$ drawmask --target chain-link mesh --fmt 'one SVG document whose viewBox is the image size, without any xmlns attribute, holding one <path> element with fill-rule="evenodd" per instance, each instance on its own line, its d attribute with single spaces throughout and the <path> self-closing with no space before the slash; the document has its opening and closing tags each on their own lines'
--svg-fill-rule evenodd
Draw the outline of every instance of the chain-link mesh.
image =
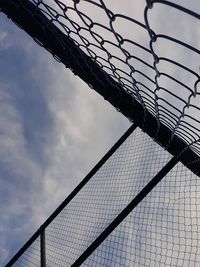
<svg viewBox="0 0 200 267">
<path fill-rule="evenodd" d="M 198 105 L 200 97 L 199 88 L 199 22 L 200 16 L 198 12 L 199 2 L 193 0 L 186 6 L 176 4 L 172 1 L 158 0 L 140 1 L 139 7 L 143 10 L 145 16 L 137 17 L 137 12 L 133 15 L 131 9 L 136 8 L 136 1 L 129 2 L 131 8 L 125 7 L 124 1 L 112 3 L 106 0 L 63 1 L 55 0 L 0 0 L 0 10 L 6 13 L 21 27 L 25 30 L 41 45 L 53 54 L 56 59 L 62 62 L 113 105 L 152 137 L 174 156 L 185 150 L 181 161 L 196 174 L 200 175 L 199 157 L 200 153 L 200 109 Z M 87 266 L 200 266 L 199 238 L 198 233 L 199 218 L 199 178 L 180 163 L 179 163 L 103 242 L 83 264 Z M 46 228 L 46 266 L 70 266 L 114 220 L 117 216 L 170 159 L 170 155 L 145 135 L 138 130 L 133 133 L 82 189 Z M 15 266 L 39 266 L 39 254 L 28 250 L 16 261 Z M 39 243 L 35 249 L 40 250 Z"/>
<path fill-rule="evenodd" d="M 199 0 L 193 0 L 189 3 L 185 2 L 181 5 L 176 4 L 172 1 L 157 0 L 141 1 L 117 1 L 113 4 L 109 1 L 98 0 L 100 1 L 85 0 L 81 1 L 35 0 L 2 0 L 0 8 L 22 27 L 41 45 L 51 52 L 55 58 L 62 62 L 110 102 L 125 115 L 156 140 L 175 156 L 177 152 L 175 145 L 179 141 L 184 146 L 189 145 L 190 156 L 182 160 L 185 165 L 189 157 L 193 157 L 200 154 L 200 142 L 199 137 L 200 111 L 198 105 L 200 97 L 199 88 L 199 62 L 200 58 L 199 41 Z M 194 171 L 199 170 L 199 165 L 193 165 Z"/>
<path fill-rule="evenodd" d="M 161 267 L 164 266 L 200 266 L 200 204 L 200 179 L 179 162 L 174 168 L 149 194 L 113 232 L 97 249 L 86 261 L 83 266 L 151 266 Z"/>
</svg>

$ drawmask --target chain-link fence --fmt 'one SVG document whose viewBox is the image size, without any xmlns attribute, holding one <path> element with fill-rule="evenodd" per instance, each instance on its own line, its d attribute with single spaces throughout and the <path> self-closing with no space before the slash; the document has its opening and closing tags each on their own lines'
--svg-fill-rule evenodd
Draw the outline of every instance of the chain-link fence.
<svg viewBox="0 0 200 267">
<path fill-rule="evenodd" d="M 128 131 L 94 168 L 75 190 L 47 220 L 35 234 L 6 266 L 81 266 L 131 266 L 198 266 L 200 262 L 199 244 L 200 240 L 198 228 L 200 227 L 199 215 L 200 209 L 198 204 L 200 185 L 199 177 L 194 174 L 180 162 L 178 157 L 174 158 L 139 129 L 132 126 Z"/>
<path fill-rule="evenodd" d="M 11 261 L 8 266 L 14 263 L 18 266 L 58 266 L 79 266 L 80 264 L 106 266 L 198 266 L 200 262 L 199 256 L 198 219 L 198 195 L 200 166 L 199 161 L 200 148 L 199 67 L 199 1 L 184 2 L 180 5 L 174 1 L 157 0 L 133 1 L 132 8 L 143 8 L 143 19 L 132 16 L 131 10 L 118 2 L 112 4 L 108 1 L 98 0 L 71 1 L 45 0 L 0 0 L 0 10 L 6 14 L 58 60 L 63 63 L 134 123 L 132 127 L 111 151 L 67 199 L 16 256 Z M 152 137 L 154 142 L 137 129 L 131 134 L 136 125 Z M 40 243 L 35 244 L 41 234 Z M 160 144 L 163 148 L 159 147 L 156 142 Z"/>
</svg>

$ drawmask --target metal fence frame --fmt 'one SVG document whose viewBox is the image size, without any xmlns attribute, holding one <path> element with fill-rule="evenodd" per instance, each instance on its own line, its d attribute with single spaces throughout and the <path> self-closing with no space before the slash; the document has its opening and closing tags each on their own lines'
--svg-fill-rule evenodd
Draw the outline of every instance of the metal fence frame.
<svg viewBox="0 0 200 267">
<path fill-rule="evenodd" d="M 181 139 L 176 135 L 174 135 L 169 147 L 169 141 L 171 138 L 171 130 L 166 125 L 159 121 L 159 129 L 157 118 L 151 114 L 148 110 L 144 110 L 141 104 L 133 98 L 131 94 L 123 89 L 123 87 L 110 76 L 95 62 L 87 55 L 68 37 L 58 28 L 32 3 L 28 0 L 0 0 L 0 10 L 10 18 L 20 27 L 25 31 L 39 44 L 51 53 L 57 59 L 70 69 L 97 92 L 113 105 L 119 111 L 139 127 L 174 156 L 186 149 L 187 151 L 180 160 L 185 165 L 192 171 L 198 175 L 200 175 L 200 171 L 199 156 Z M 195 12 L 193 15 L 199 17 Z M 35 16 L 38 20 L 33 20 Z M 41 25 L 47 25 L 42 28 Z M 149 1 L 153 3 L 157 1 Z M 101 84 L 101 80 L 105 81 Z M 193 164 L 188 164 L 190 162 Z"/>
<path fill-rule="evenodd" d="M 133 124 L 125 133 L 105 155 L 72 192 L 50 216 L 33 235 L 25 244 L 16 254 L 6 265 L 5 267 L 11 267 L 23 254 L 31 245 L 39 236 L 40 238 L 40 251 L 41 267 L 46 267 L 45 237 L 45 229 L 67 205 L 87 183 L 93 176 L 104 164 L 116 151 L 123 143 L 133 132 L 137 128 L 137 124 Z M 80 256 L 72 265 L 73 267 L 77 267 L 81 265 L 95 250 L 110 234 L 129 214 L 147 195 L 167 174 L 181 159 L 185 152 L 173 157 L 152 179 L 133 199 L 110 224 L 91 244 Z"/>
<path fill-rule="evenodd" d="M 157 120 L 148 110 L 144 115 L 144 111 L 140 103 L 133 99 L 131 95 L 126 91 L 96 63 L 78 47 L 75 44 L 70 38 L 64 35 L 62 31 L 57 28 L 52 22 L 45 17 L 43 13 L 28 0 L 0 0 L 0 11 L 2 11 L 18 25 L 21 27 L 41 45 L 50 52 L 82 79 L 101 95 L 123 114 L 134 123 L 128 130 L 81 182 L 26 243 L 11 260 L 7 263 L 6 267 L 12 266 L 33 242 L 40 236 L 40 245 L 41 267 L 46 267 L 45 242 L 45 229 L 76 195 L 111 156 L 130 135 L 138 126 L 151 137 L 156 138 L 156 141 L 163 147 L 167 148 L 168 152 L 172 154 L 173 158 L 168 162 L 123 210 L 110 224 L 90 245 L 73 264 L 74 267 L 81 265 L 91 254 L 125 218 L 167 174 L 179 161 L 185 165 L 196 174 L 200 176 L 200 171 L 199 156 L 181 139 L 177 136 L 174 136 L 171 145 L 167 147 L 168 141 L 171 135 L 171 130 L 160 121 L 159 133 L 155 133 L 157 130 Z M 104 77 L 104 87 L 99 81 L 99 77 Z M 45 33 L 40 24 L 49 25 L 45 29 Z M 38 23 L 32 19 L 32 14 L 37 17 Z M 147 1 L 150 8 L 152 1 Z M 20 8 L 21 3 L 23 3 L 23 8 Z M 95 75 L 91 70 L 95 70 Z M 55 34 L 58 38 L 54 38 Z M 70 53 L 73 49 L 73 54 Z M 79 64 L 82 60 L 82 65 Z"/>
</svg>

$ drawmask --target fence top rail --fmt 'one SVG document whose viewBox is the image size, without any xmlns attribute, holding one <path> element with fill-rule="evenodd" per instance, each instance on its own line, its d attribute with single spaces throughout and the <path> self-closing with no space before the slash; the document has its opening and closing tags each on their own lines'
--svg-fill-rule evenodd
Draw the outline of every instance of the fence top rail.
<svg viewBox="0 0 200 267">
<path fill-rule="evenodd" d="M 200 82 L 199 67 L 198 63 L 200 58 L 199 41 L 195 42 L 200 16 L 197 11 L 165 0 L 146 0 L 144 7 L 144 19 L 141 21 L 120 10 L 109 8 L 108 2 L 103 0 L 96 1 L 90 0 L 73 0 L 64 2 L 59 0 L 0 0 L 0 11 L 4 13 L 31 36 L 36 42 L 50 52 L 56 60 L 61 62 L 101 95 L 130 120 L 135 123 L 103 159 L 94 168 L 70 195 L 47 220 L 14 257 L 10 261 L 6 266 L 11 266 L 37 238 L 67 204 L 81 189 L 93 175 L 128 136 L 138 126 L 177 159 L 181 154 L 181 162 L 200 177 L 200 112 L 199 101 L 200 94 L 199 90 Z M 170 9 L 170 15 L 181 21 L 189 21 L 186 34 L 181 31 L 177 36 L 170 27 L 169 19 L 167 20 L 166 15 Z M 166 25 L 169 22 L 169 26 L 161 24 L 163 31 L 152 22 L 152 15 L 155 11 L 160 18 L 165 13 Z M 132 29 L 133 34 L 127 35 L 122 25 L 127 29 Z M 193 40 L 187 39 L 187 34 L 191 35 Z M 176 21 L 172 19 L 173 26 Z"/>
</svg>

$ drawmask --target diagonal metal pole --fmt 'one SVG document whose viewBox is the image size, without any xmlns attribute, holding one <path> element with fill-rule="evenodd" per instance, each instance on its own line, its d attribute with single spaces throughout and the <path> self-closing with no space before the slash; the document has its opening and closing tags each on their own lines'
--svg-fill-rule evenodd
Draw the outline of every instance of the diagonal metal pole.
<svg viewBox="0 0 200 267">
<path fill-rule="evenodd" d="M 130 213 L 147 195 L 147 194 L 153 190 L 153 189 L 167 174 L 180 160 L 180 157 L 173 157 L 157 174 L 140 192 L 126 207 L 113 221 L 96 239 L 82 254 L 71 266 L 73 267 L 77 267 L 81 265 L 94 251 L 112 232 Z"/>
<path fill-rule="evenodd" d="M 43 229 L 41 230 L 40 239 L 40 251 L 41 265 L 39 266 L 43 267 L 46 267 L 46 249 L 45 234 L 45 229 Z"/>
<path fill-rule="evenodd" d="M 61 204 L 50 216 L 34 234 L 15 255 L 6 265 L 5 267 L 11 267 L 20 257 L 31 245 L 42 233 L 45 229 L 55 218 L 67 205 L 80 191 L 90 180 L 93 176 L 114 153 L 133 132 L 137 127 L 137 125 L 133 124 L 124 134 L 114 145 L 104 156 L 94 167 L 88 174 L 78 185 L 71 193 Z M 44 244 L 41 245 L 44 247 Z"/>
</svg>

